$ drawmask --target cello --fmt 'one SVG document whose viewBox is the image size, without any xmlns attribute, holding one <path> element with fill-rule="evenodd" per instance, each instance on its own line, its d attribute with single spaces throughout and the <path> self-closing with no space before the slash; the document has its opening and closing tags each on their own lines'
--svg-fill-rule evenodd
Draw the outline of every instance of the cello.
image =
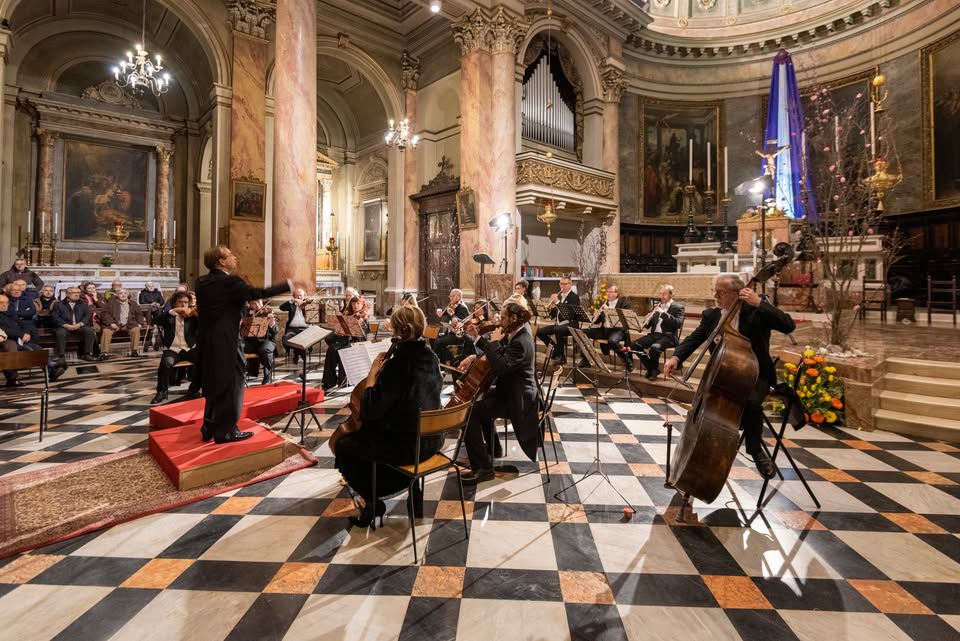
<svg viewBox="0 0 960 641">
<path fill-rule="evenodd" d="M 331 435 L 328 441 L 328 445 L 332 453 L 335 453 L 336 442 L 345 435 L 359 431 L 362 426 L 360 411 L 364 393 L 367 388 L 367 377 L 357 384 L 351 392 L 349 404 L 350 414 L 347 419 L 340 423 Z M 377 373 L 377 378 L 384 366 L 394 354 L 400 342 L 399 337 L 394 336 L 390 347 L 387 351 L 383 361 Z"/>
<path fill-rule="evenodd" d="M 724 486 L 738 449 L 740 440 L 739 430 L 742 414 L 759 378 L 759 364 L 752 350 L 750 340 L 733 327 L 733 319 L 738 318 L 743 303 L 739 298 L 722 317 L 682 379 L 685 383 L 710 348 L 712 353 L 693 400 L 677 445 L 677 451 L 668 482 L 686 497 L 690 496 L 709 503 L 715 500 Z M 777 258 L 758 272 L 746 286 L 752 288 L 776 275 L 794 258 L 794 249 L 789 243 L 778 243 L 772 252 Z"/>
</svg>

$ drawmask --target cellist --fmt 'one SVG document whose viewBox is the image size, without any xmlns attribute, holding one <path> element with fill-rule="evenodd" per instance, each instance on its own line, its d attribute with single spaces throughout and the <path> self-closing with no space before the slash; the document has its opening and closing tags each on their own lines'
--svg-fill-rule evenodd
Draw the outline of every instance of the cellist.
<svg viewBox="0 0 960 641">
<path fill-rule="evenodd" d="M 475 345 L 478 354 L 485 355 L 496 377 L 496 385 L 475 403 L 464 439 L 472 471 L 462 477 L 463 484 L 474 484 L 494 478 L 490 447 L 491 440 L 495 456 L 499 456 L 501 446 L 493 425 L 496 418 L 509 418 L 522 449 L 531 460 L 535 461 L 541 437 L 538 418 L 537 387 L 535 368 L 535 350 L 532 332 L 529 326 L 530 313 L 527 308 L 511 300 L 502 306 L 500 325 L 489 338 L 481 336 L 476 325 L 467 326 L 466 332 Z M 460 369 L 465 372 L 476 357 L 471 355 L 461 363 Z"/>
<path fill-rule="evenodd" d="M 708 338 L 723 316 L 739 299 L 743 302 L 738 316 L 733 322 L 733 326 L 750 341 L 752 350 L 759 364 L 759 374 L 755 389 L 746 403 L 740 425 L 745 435 L 746 450 L 752 456 L 758 470 L 768 480 L 776 475 L 775 465 L 761 446 L 763 419 L 762 403 L 771 388 L 777 384 L 776 373 L 769 351 L 770 336 L 772 329 L 787 334 L 795 331 L 795 323 L 789 315 L 761 298 L 757 292 L 746 286 L 737 274 L 720 274 L 715 278 L 714 295 L 718 307 L 704 310 L 700 324 L 689 336 L 682 341 L 664 367 L 664 374 L 667 378 Z"/>
</svg>

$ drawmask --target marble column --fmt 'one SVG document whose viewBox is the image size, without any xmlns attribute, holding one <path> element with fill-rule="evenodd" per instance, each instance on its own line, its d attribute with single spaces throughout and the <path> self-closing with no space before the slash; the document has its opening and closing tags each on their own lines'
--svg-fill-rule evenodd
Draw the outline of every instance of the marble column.
<svg viewBox="0 0 960 641">
<path fill-rule="evenodd" d="M 460 142 L 461 188 L 472 188 L 476 195 L 477 229 L 460 230 L 460 286 L 469 297 L 475 291 L 479 270 L 471 255 L 479 252 L 486 253 L 496 260 L 504 258 L 502 235 L 488 224 L 497 215 L 508 212 L 516 224 L 515 206 L 516 103 L 515 54 L 527 28 L 520 18 L 509 13 L 501 6 L 492 12 L 478 10 L 453 25 L 455 41 L 462 47 L 460 93 L 461 124 Z M 516 228 L 509 231 L 507 254 L 512 260 L 511 244 L 516 247 Z M 512 274 L 516 272 L 516 265 L 510 260 Z"/>
<path fill-rule="evenodd" d="M 233 28 L 233 98 L 231 114 L 230 173 L 231 181 L 266 184 L 266 140 L 265 136 L 266 114 L 266 86 L 268 47 L 265 28 L 275 19 L 275 9 L 252 0 L 239 0 L 230 4 L 230 22 Z M 229 238 L 231 249 L 240 257 L 240 275 L 252 282 L 264 282 L 265 230 L 264 216 L 259 219 L 231 218 L 229 222 Z"/>
<path fill-rule="evenodd" d="M 619 168 L 619 105 L 626 88 L 626 80 L 622 69 L 608 64 L 601 70 L 604 96 L 602 169 L 614 173 L 614 187 L 612 198 L 616 208 L 611 220 L 604 221 L 608 225 L 607 234 L 607 256 L 605 273 L 620 273 L 620 228 L 619 193 L 620 189 Z"/>
<path fill-rule="evenodd" d="M 316 123 L 317 119 L 316 68 L 316 9 L 314 0 L 284 0 L 278 4 L 276 29 L 275 116 L 275 140 L 274 185 L 272 279 L 290 278 L 310 284 L 315 283 L 316 226 L 315 221 L 317 194 L 316 167 Z"/>
<path fill-rule="evenodd" d="M 404 196 L 403 201 L 403 256 L 399 259 L 403 270 L 402 289 L 406 291 L 416 291 L 419 284 L 419 219 L 417 211 L 409 197 L 418 192 L 416 156 L 412 148 L 408 148 L 404 154 L 403 163 Z M 411 132 L 415 132 L 417 127 L 417 91 L 420 72 L 420 61 L 404 52 L 401 58 L 401 76 L 405 109 L 404 117 L 408 119 Z M 394 259 L 393 264 L 398 266 L 398 260 Z"/>
<path fill-rule="evenodd" d="M 13 233 L 16 228 L 13 212 L 7 203 L 12 201 L 7 194 L 12 194 L 12 167 L 3 161 L 0 165 L 0 210 L 5 215 L 0 215 L 0 244 L 3 248 L 0 259 L 4 265 L 12 262 L 11 256 L 6 255 L 8 247 L 19 248 L 22 239 L 18 237 L 14 238 Z M 0 29 L 0 153 L 5 161 L 7 154 L 7 147 L 12 148 L 12 141 L 13 127 L 8 125 L 6 116 L 7 112 L 5 96 L 7 55 L 12 43 L 12 33 L 6 29 Z"/>
<path fill-rule="evenodd" d="M 155 149 L 157 157 L 156 172 L 155 205 L 155 222 L 154 245 L 151 249 L 151 266 L 155 265 L 154 253 L 159 251 L 159 267 L 167 267 L 165 255 L 168 250 L 172 250 L 172 243 L 169 234 L 169 187 L 170 161 L 173 154 L 173 149 L 158 145 Z"/>
<path fill-rule="evenodd" d="M 53 187 L 54 151 L 56 140 L 59 136 L 57 132 L 39 128 L 35 131 L 39 141 L 38 160 L 36 210 L 34 225 L 34 236 L 38 241 L 42 239 L 48 242 L 56 232 L 53 228 Z"/>
</svg>

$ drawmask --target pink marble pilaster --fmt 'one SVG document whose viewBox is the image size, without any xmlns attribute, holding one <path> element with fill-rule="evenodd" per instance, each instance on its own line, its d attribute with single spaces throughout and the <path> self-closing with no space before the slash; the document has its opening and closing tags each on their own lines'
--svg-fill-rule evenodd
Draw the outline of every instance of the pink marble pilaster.
<svg viewBox="0 0 960 641">
<path fill-rule="evenodd" d="M 167 248 L 171 239 L 168 238 L 169 220 L 169 191 L 170 161 L 174 151 L 168 147 L 158 146 L 155 149 L 157 157 L 155 201 L 155 244 L 162 248 Z"/>
<path fill-rule="evenodd" d="M 39 142 L 38 159 L 37 191 L 36 233 L 37 238 L 58 233 L 53 228 L 53 177 L 54 149 L 56 140 L 59 136 L 58 132 L 37 128 L 36 133 Z"/>
<path fill-rule="evenodd" d="M 277 6 L 275 94 L 274 158 L 272 269 L 273 280 L 289 278 L 308 283 L 315 283 L 316 228 L 315 223 L 317 196 L 316 165 L 316 119 L 317 115 L 316 74 L 316 8 L 314 0 L 282 0 Z"/>
<path fill-rule="evenodd" d="M 490 76 L 490 103 L 487 127 L 489 144 L 489 156 L 487 162 L 488 191 L 490 208 L 482 212 L 484 216 L 479 222 L 481 233 L 486 232 L 486 242 L 482 244 L 482 250 L 499 261 L 504 257 L 503 233 L 489 226 L 489 221 L 502 214 L 508 214 L 515 223 L 516 197 L 516 103 L 515 56 L 512 48 L 508 51 L 495 52 L 491 55 Z M 517 241 L 517 227 L 512 227 L 508 230 L 506 251 L 511 274 L 518 272 L 515 263 Z"/>
<path fill-rule="evenodd" d="M 612 196 L 615 208 L 615 215 L 608 221 L 607 238 L 607 255 L 606 268 L 609 273 L 620 273 L 620 206 L 619 149 L 619 105 L 626 88 L 626 80 L 623 71 L 612 65 L 607 65 L 601 70 L 604 98 L 602 162 L 603 169 L 614 174 L 614 187 Z"/>
<path fill-rule="evenodd" d="M 416 157 L 412 149 L 408 149 L 404 154 L 404 234 L 403 287 L 405 291 L 416 291 L 419 284 L 419 220 L 417 211 L 410 199 L 418 190 L 417 182 Z M 417 105 L 415 88 L 409 88 L 404 92 L 405 108 L 405 116 L 409 121 L 411 131 L 416 131 Z"/>
<path fill-rule="evenodd" d="M 471 256 L 480 250 L 480 228 L 484 219 L 490 221 L 489 209 L 490 203 L 487 197 L 486 153 L 488 148 L 483 136 L 486 104 L 483 98 L 483 90 L 490 85 L 484 82 L 489 76 L 489 53 L 481 50 L 474 50 L 461 57 L 460 99 L 460 164 L 461 168 L 460 179 L 461 188 L 472 188 L 476 194 L 478 226 L 472 229 L 460 229 L 460 288 L 469 289 L 473 287 L 476 266 Z"/>
</svg>

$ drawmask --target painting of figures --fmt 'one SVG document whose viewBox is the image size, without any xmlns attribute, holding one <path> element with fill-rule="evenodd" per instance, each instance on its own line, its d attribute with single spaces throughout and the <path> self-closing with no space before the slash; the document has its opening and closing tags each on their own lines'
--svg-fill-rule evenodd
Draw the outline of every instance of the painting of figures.
<svg viewBox="0 0 960 641">
<path fill-rule="evenodd" d="M 719 173 L 716 142 L 719 138 L 718 124 L 721 120 L 721 105 L 717 103 L 671 103 L 645 99 L 641 103 L 642 132 L 640 165 L 643 169 L 640 186 L 643 219 L 668 218 L 682 214 L 684 188 L 691 180 L 697 188 L 696 202 L 698 213 L 702 213 L 702 195 L 708 183 L 716 190 Z M 710 178 L 708 182 L 707 142 L 711 142 Z M 692 177 L 690 171 L 690 147 L 693 151 Z"/>
<path fill-rule="evenodd" d="M 111 242 L 106 235 L 119 221 L 129 233 L 128 243 L 146 243 L 146 203 L 148 160 L 148 150 L 139 148 L 115 146 L 78 140 L 66 139 L 65 144 L 61 239 L 67 241 Z"/>
<path fill-rule="evenodd" d="M 945 207 L 960 204 L 960 146 L 956 145 L 960 137 L 960 32 L 957 32 L 923 49 L 921 55 L 924 108 L 923 115 L 924 160 L 923 164 L 925 205 L 929 207 Z"/>
</svg>

